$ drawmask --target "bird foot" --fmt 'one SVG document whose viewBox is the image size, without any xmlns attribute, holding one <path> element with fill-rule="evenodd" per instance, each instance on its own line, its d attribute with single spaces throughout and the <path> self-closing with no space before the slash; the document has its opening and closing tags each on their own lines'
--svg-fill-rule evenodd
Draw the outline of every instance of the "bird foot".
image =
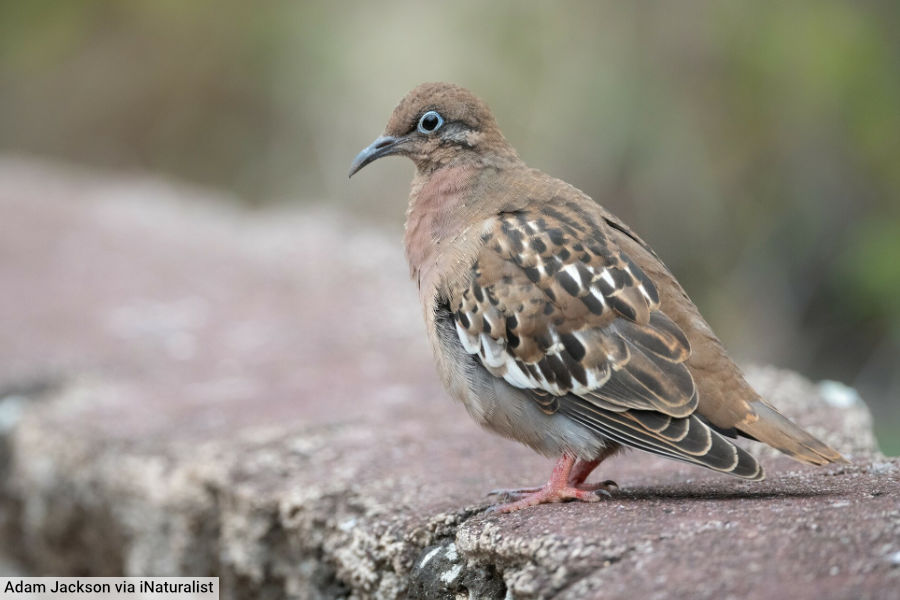
<svg viewBox="0 0 900 600">
<path fill-rule="evenodd" d="M 552 481 L 542 487 L 536 488 L 525 488 L 505 490 L 494 490 L 488 495 L 503 495 L 513 501 L 507 503 L 495 505 L 489 508 L 487 512 L 507 513 L 544 503 L 556 503 L 571 500 L 576 500 L 586 502 L 597 502 L 606 497 L 612 497 L 612 491 L 619 489 L 614 481 L 605 481 L 601 483 L 572 485 L 568 483 L 562 486 L 555 486 Z"/>
</svg>

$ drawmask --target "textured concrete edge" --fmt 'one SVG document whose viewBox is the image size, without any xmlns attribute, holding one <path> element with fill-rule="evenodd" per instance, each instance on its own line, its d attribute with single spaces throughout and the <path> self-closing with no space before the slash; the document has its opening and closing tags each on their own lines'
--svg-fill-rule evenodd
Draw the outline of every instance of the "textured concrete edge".
<svg viewBox="0 0 900 600">
<path fill-rule="evenodd" d="M 298 441 L 296 432 L 243 432 L 234 438 L 193 445 L 144 446 L 123 441 L 99 441 L 76 431 L 60 431 L 47 416 L 61 409 L 73 392 L 66 388 L 40 392 L 33 405 L 17 400 L 19 417 L 0 439 L 6 445 L 2 510 L 6 517 L 4 537 L 14 541 L 12 557 L 36 573 L 117 575 L 162 574 L 219 575 L 227 597 L 295 595 L 326 598 L 353 594 L 365 597 L 436 596 L 465 589 L 486 598 L 503 597 L 509 587 L 539 598 L 542 589 L 563 590 L 599 568 L 616 563 L 641 548 L 615 544 L 583 553 L 591 560 L 571 561 L 572 547 L 554 548 L 555 541 L 541 538 L 527 545 L 504 540 L 502 528 L 490 523 L 466 524 L 482 507 L 418 516 L 395 511 L 380 485 L 357 486 L 351 479 L 322 483 L 296 473 L 286 478 L 258 465 L 272 465 Z M 853 438 L 858 456 L 868 453 L 869 461 L 848 468 L 865 471 L 880 459 L 866 435 L 867 411 L 856 411 L 842 441 Z M 810 392 L 809 383 L 798 377 L 782 384 L 789 393 Z M 305 433 L 316 436 L 334 435 L 324 426 Z M 250 480 L 235 474 L 254 470 Z"/>
<path fill-rule="evenodd" d="M 276 482 L 269 488 L 268 473 L 259 472 L 252 482 L 234 482 L 232 472 L 264 455 L 283 451 L 286 438 L 296 444 L 296 435 L 247 435 L 192 447 L 171 447 L 167 452 L 151 451 L 120 442 L 98 444 L 96 439 L 59 431 L 38 415 L 27 415 L 1 439 L 9 449 L 3 469 L 8 476 L 2 489 L 3 537 L 10 541 L 12 564 L 33 573 L 113 575 L 220 575 L 225 597 L 277 597 L 318 590 L 313 597 L 334 597 L 353 592 L 384 597 L 404 595 L 410 574 L 422 550 L 455 536 L 457 528 L 472 511 L 434 515 L 422 522 L 394 512 L 383 503 L 373 500 L 379 492 L 339 483 L 323 485 L 308 481 Z M 40 413 L 55 400 L 45 397 Z M 328 434 L 325 428 L 311 432 L 317 435 Z"/>
</svg>

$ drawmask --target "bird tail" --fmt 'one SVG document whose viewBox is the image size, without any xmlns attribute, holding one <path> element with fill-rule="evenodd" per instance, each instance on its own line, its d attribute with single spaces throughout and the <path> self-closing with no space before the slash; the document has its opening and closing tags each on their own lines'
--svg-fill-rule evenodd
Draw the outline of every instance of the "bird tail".
<svg viewBox="0 0 900 600">
<path fill-rule="evenodd" d="M 752 410 L 736 428 L 750 437 L 773 447 L 801 462 L 816 465 L 824 465 L 830 463 L 848 463 L 842 455 L 801 428 L 763 401 L 757 400 L 750 403 Z"/>
</svg>

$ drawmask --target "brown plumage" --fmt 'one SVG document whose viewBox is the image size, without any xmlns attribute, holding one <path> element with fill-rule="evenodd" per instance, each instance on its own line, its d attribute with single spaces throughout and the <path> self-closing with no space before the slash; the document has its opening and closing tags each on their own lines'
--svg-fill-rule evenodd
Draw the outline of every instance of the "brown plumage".
<svg viewBox="0 0 900 600">
<path fill-rule="evenodd" d="M 392 154 L 408 156 L 416 165 L 407 215 L 405 243 L 412 276 L 417 283 L 433 350 L 444 384 L 480 424 L 549 456 L 561 457 L 549 482 L 541 488 L 514 491 L 521 499 L 498 508 L 502 512 L 565 499 L 597 500 L 613 483 L 586 485 L 584 479 L 599 462 L 625 445 L 755 481 L 765 477 L 757 460 L 727 439 L 742 435 L 770 445 L 800 461 L 818 465 L 844 460 L 839 454 L 779 414 L 750 387 L 687 295 L 653 250 L 617 218 L 571 185 L 526 166 L 502 135 L 487 105 L 463 88 L 442 82 L 415 87 L 396 107 L 382 136 L 361 152 L 351 168 L 351 175 L 375 159 Z"/>
</svg>

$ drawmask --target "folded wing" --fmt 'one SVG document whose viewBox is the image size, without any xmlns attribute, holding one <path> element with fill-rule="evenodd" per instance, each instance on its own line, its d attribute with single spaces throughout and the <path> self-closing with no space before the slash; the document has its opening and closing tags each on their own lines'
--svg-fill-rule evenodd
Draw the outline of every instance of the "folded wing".
<svg viewBox="0 0 900 600">
<path fill-rule="evenodd" d="M 482 235 L 483 245 L 467 282 L 451 290 L 451 305 L 460 342 L 491 373 L 513 386 L 528 390 L 545 413 L 562 412 L 574 420 L 619 443 L 748 478 L 762 478 L 762 471 L 754 459 L 709 427 L 693 413 L 698 405 L 697 387 L 685 363 L 692 352 L 687 338 L 675 323 L 660 310 L 659 295 L 653 282 L 612 240 L 603 221 L 594 219 L 580 203 L 558 199 L 565 212 L 543 204 L 539 211 L 527 209 L 498 215 Z"/>
</svg>

